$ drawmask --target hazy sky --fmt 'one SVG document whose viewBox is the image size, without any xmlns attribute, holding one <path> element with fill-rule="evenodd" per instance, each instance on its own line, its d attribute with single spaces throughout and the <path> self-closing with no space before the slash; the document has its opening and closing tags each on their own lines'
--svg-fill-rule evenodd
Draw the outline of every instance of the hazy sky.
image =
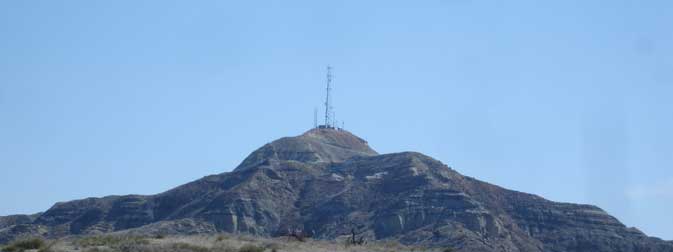
<svg viewBox="0 0 673 252">
<path fill-rule="evenodd" d="M 114 194 L 155 194 L 206 175 L 230 171 L 251 151 L 279 137 L 301 134 L 313 125 L 313 110 L 323 102 L 325 66 L 330 63 L 335 69 L 335 111 L 347 129 L 369 141 L 381 153 L 415 150 L 437 158 L 463 174 L 515 190 L 533 193 L 557 201 L 594 204 L 650 235 L 673 240 L 673 1 L 488 1 L 466 0 L 420 1 L 73 1 L 0 1 L 0 215 L 42 212 L 58 201 Z"/>
</svg>

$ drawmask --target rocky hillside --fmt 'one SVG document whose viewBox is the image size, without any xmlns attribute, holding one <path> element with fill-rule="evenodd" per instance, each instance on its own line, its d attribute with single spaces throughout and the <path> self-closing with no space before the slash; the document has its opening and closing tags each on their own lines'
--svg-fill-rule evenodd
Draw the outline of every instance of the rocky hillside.
<svg viewBox="0 0 673 252">
<path fill-rule="evenodd" d="M 0 218 L 0 242 L 5 242 L 22 235 L 38 235 L 48 237 L 115 232 L 154 233 L 170 234 L 226 232 L 270 236 L 284 235 L 290 229 L 300 229 L 320 239 L 334 239 L 355 232 L 370 240 L 394 239 L 406 244 L 455 247 L 460 251 L 655 251 L 660 252 L 673 251 L 673 243 L 650 237 L 633 228 L 628 228 L 596 206 L 552 202 L 537 196 L 509 190 L 461 175 L 437 160 L 419 153 L 409 152 L 380 155 L 369 147 L 366 141 L 345 131 L 330 129 L 313 129 L 299 136 L 279 139 L 256 150 L 231 172 L 208 176 L 160 194 L 148 196 L 134 195 L 92 198 L 56 204 L 44 213 L 28 218 Z"/>
</svg>

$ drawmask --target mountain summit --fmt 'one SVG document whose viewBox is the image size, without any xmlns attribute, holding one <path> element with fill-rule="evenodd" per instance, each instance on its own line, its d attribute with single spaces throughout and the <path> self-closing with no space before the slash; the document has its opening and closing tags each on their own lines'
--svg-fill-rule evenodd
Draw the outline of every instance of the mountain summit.
<svg viewBox="0 0 673 252">
<path fill-rule="evenodd" d="M 627 228 L 615 218 L 595 206 L 553 202 L 534 195 L 509 190 L 462 175 L 437 160 L 416 152 L 378 154 L 362 139 L 346 131 L 332 128 L 317 128 L 295 137 L 282 138 L 265 145 L 253 152 L 233 171 L 205 177 L 160 194 L 146 196 L 134 195 L 91 198 L 56 204 L 46 212 L 30 216 L 0 217 L 0 243 L 25 235 L 38 235 L 48 237 L 115 232 L 149 234 L 186 234 L 224 232 L 271 236 L 285 235 L 289 229 L 299 229 L 312 234 L 315 239 L 333 239 L 348 235 L 353 231 L 370 240 L 394 239 L 406 244 L 455 247 L 459 251 L 529 251 L 533 252 L 552 251 L 615 251 L 632 252 L 649 251 L 666 252 L 673 251 L 673 243 L 650 237 L 633 228 Z"/>
<path fill-rule="evenodd" d="M 300 162 L 342 162 L 353 157 L 360 156 L 374 156 L 379 154 L 369 147 L 366 141 L 342 129 L 322 128 L 314 128 L 297 137 L 287 137 L 279 139 L 260 148 L 247 157 L 237 169 L 242 169 L 248 167 L 253 167 L 260 162 L 275 160 L 292 160 Z"/>
</svg>

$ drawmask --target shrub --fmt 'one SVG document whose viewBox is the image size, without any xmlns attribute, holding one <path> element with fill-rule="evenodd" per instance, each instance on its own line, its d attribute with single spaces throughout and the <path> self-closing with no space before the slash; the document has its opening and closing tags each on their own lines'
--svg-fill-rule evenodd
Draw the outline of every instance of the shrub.
<svg viewBox="0 0 673 252">
<path fill-rule="evenodd" d="M 250 244 L 247 245 L 243 245 L 245 246 L 240 247 L 238 251 L 241 252 L 264 252 L 266 248 Z"/>
<path fill-rule="evenodd" d="M 217 245 L 210 250 L 213 252 L 237 252 L 239 251 L 235 248 L 229 245 Z"/>
<path fill-rule="evenodd" d="M 453 252 L 456 250 L 450 247 L 446 247 L 448 248 L 443 249 L 443 252 Z"/>
<path fill-rule="evenodd" d="M 19 240 L 12 243 L 6 247 L 2 249 L 3 251 L 10 252 L 21 252 L 27 250 L 34 250 L 43 248 L 45 245 L 45 243 L 42 239 L 38 238 L 28 238 L 30 239 Z"/>
<path fill-rule="evenodd" d="M 168 251 L 185 252 L 207 252 L 211 251 L 208 248 L 190 244 L 186 243 L 175 243 L 171 245 L 171 249 Z"/>
<path fill-rule="evenodd" d="M 263 246 L 264 248 L 272 251 L 273 252 L 275 252 L 281 248 L 280 244 L 273 242 L 267 242 L 263 244 Z"/>
<path fill-rule="evenodd" d="M 129 244 L 138 245 L 144 245 L 149 244 L 149 241 L 143 237 L 135 236 L 123 236 L 105 235 L 103 236 L 93 236 L 85 237 L 77 241 L 77 245 L 84 247 L 104 246 L 111 247 L 116 247 L 122 245 L 131 245 Z"/>
<path fill-rule="evenodd" d="M 113 252 L 110 249 L 95 247 L 91 248 L 88 249 L 84 251 L 86 252 Z"/>
<path fill-rule="evenodd" d="M 38 252 L 54 252 L 54 250 L 52 249 L 57 242 L 58 241 L 52 241 L 45 246 L 39 249 Z"/>
</svg>

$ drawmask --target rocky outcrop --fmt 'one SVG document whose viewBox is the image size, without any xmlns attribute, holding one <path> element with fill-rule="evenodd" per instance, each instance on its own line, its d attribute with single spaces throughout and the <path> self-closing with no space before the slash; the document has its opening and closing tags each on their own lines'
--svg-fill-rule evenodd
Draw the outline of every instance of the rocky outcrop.
<svg viewBox="0 0 673 252">
<path fill-rule="evenodd" d="M 85 199 L 57 204 L 35 219 L 10 222 L 0 229 L 0 241 L 7 241 L 21 234 L 42 235 L 52 237 L 76 234 L 93 234 L 113 232 L 156 234 L 204 233 L 213 232 L 245 233 L 263 236 L 283 235 L 290 229 L 300 228 L 319 239 L 331 239 L 350 234 L 353 229 L 369 239 L 395 239 L 407 244 L 420 244 L 430 246 L 450 246 L 462 251 L 664 251 L 673 251 L 672 243 L 649 237 L 633 228 L 628 228 L 596 206 L 552 202 L 537 196 L 505 189 L 460 174 L 438 161 L 419 153 L 409 152 L 379 155 L 363 140 L 345 131 L 330 129 L 314 129 L 300 136 L 279 139 L 262 147 L 251 154 L 232 172 L 209 176 L 157 195 L 143 196 L 135 195 Z"/>
<path fill-rule="evenodd" d="M 28 215 L 16 215 L 4 216 L 0 216 L 0 229 L 15 225 L 26 224 L 33 222 L 41 213 L 36 213 L 38 214 Z"/>
<path fill-rule="evenodd" d="M 185 219 L 165 221 L 161 221 L 135 228 L 128 229 L 116 232 L 116 234 L 145 235 L 157 236 L 160 235 L 185 235 L 208 234 L 219 232 L 218 231 L 213 224 L 205 221 L 187 218 Z"/>
</svg>

